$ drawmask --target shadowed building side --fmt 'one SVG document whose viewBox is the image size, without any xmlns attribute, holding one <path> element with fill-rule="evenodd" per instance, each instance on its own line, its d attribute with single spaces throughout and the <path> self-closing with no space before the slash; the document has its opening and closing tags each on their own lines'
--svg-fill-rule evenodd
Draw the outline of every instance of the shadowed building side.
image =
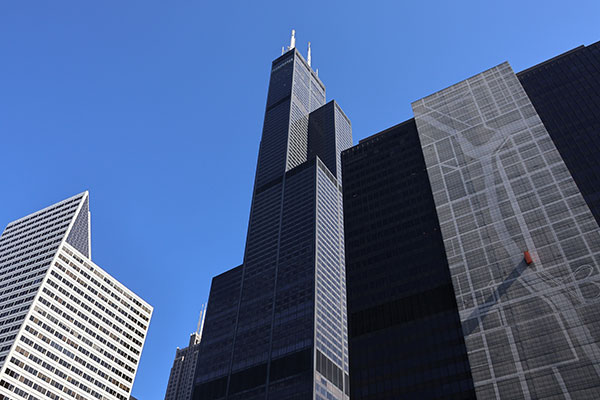
<svg viewBox="0 0 600 400">
<path fill-rule="evenodd" d="M 368 138 L 342 153 L 347 271 L 348 307 L 350 338 L 350 388 L 353 399 L 474 399 L 475 395 L 458 312 L 435 207 L 415 122 L 411 119 Z"/>
</svg>

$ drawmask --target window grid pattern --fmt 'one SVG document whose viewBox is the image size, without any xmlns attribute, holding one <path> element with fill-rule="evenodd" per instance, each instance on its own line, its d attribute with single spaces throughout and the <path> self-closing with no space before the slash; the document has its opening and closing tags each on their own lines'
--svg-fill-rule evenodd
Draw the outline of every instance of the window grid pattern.
<svg viewBox="0 0 600 400">
<path fill-rule="evenodd" d="M 600 158 L 596 156 L 600 151 L 600 41 L 588 46 L 583 46 L 516 74 L 541 119 L 598 223 L 600 223 Z"/>
<path fill-rule="evenodd" d="M 245 256 L 241 298 L 238 312 L 232 366 L 232 371 L 236 371 L 267 360 L 269 351 L 269 343 L 274 295 L 277 257 L 281 212 L 282 182 L 257 194 L 255 193 L 251 214 Z"/>
<path fill-rule="evenodd" d="M 258 188 L 281 176 L 285 170 L 287 153 L 288 139 L 287 133 L 289 129 L 292 87 L 294 68 L 294 59 L 292 51 L 275 62 L 272 67 L 266 109 L 258 159 L 255 186 Z"/>
<path fill-rule="evenodd" d="M 290 118 L 290 123 L 287 166 L 286 171 L 294 168 L 307 160 L 308 148 L 308 135 L 309 113 L 323 105 L 325 101 L 324 90 L 315 82 L 315 78 L 312 76 L 313 72 L 300 55 L 296 52 L 294 75 L 293 79 L 294 83 L 292 91 L 292 104 Z"/>
<path fill-rule="evenodd" d="M 80 211 L 77 216 L 66 240 L 70 244 L 84 255 L 85 257 L 90 258 L 90 240 L 89 229 L 90 225 L 89 216 L 89 196 L 86 196 Z"/>
<path fill-rule="evenodd" d="M 13 222 L 8 225 L 0 238 L 0 367 L 3 364 L 19 329 L 44 278 L 61 242 L 82 201 L 87 201 L 87 193 L 82 193 L 73 197 Z"/>
<path fill-rule="evenodd" d="M 116 282 L 107 274 L 88 260 L 74 248 L 65 243 L 59 250 L 59 257 L 52 267 L 21 333 L 17 339 L 17 345 L 7 358 L 11 361 L 1 375 L 2 381 L 0 392 L 13 398 L 33 399 L 37 396 L 55 399 L 113 399 L 128 400 L 140 357 L 152 309 L 139 298 Z M 12 394 L 5 393 L 7 388 Z"/>
<path fill-rule="evenodd" d="M 343 111 L 341 109 L 338 104 L 334 102 L 335 106 L 335 122 L 336 130 L 335 128 L 336 164 L 336 170 L 334 174 L 337 178 L 339 182 L 342 182 L 342 174 L 341 155 L 343 151 L 353 146 L 352 139 L 352 129 L 350 121 Z"/>
<path fill-rule="evenodd" d="M 198 384 L 208 382 L 227 375 L 229 371 L 240 293 L 242 273 L 242 266 L 238 266 L 214 278 L 211 285 L 204 326 L 200 352 L 198 358 L 196 377 Z"/>
<path fill-rule="evenodd" d="M 320 352 L 333 362 L 339 372 L 330 374 L 322 374 L 321 378 L 326 378 L 334 384 L 328 386 L 338 399 L 348 398 L 348 389 L 344 395 L 344 382 L 348 380 L 348 345 L 346 311 L 345 276 L 342 200 L 337 180 L 333 176 L 319 159 L 317 173 L 317 217 L 316 282 L 315 329 L 317 356 Z"/>
<path fill-rule="evenodd" d="M 314 274 L 314 234 L 315 224 L 314 220 L 315 198 L 315 168 L 314 163 L 308 167 L 290 177 L 286 177 L 285 194 L 283 201 L 282 220 L 279 248 L 275 301 L 275 307 L 273 313 L 273 326 L 271 344 L 271 358 L 277 358 L 312 346 L 313 342 Z"/>
</svg>

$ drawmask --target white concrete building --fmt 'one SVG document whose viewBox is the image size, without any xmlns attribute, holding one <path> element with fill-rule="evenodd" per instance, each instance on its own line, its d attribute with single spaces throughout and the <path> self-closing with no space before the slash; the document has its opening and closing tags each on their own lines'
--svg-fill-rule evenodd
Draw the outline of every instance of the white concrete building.
<svg viewBox="0 0 600 400">
<path fill-rule="evenodd" d="M 56 400 L 111 399 L 128 400 L 130 395 L 153 309 L 150 305 L 128 289 L 91 261 L 89 201 L 89 192 L 85 192 L 8 224 L 0 239 L 0 399 Z"/>
</svg>

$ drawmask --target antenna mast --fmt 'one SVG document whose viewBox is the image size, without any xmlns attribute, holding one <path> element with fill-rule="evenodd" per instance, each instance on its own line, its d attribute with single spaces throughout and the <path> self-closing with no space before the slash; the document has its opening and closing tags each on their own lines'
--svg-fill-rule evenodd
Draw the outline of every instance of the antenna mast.
<svg viewBox="0 0 600 400">
<path fill-rule="evenodd" d="M 311 44 L 312 43 L 308 42 L 308 46 L 307 61 L 309 68 L 311 65 Z"/>
<path fill-rule="evenodd" d="M 288 50 L 294 49 L 295 47 L 296 40 L 295 35 L 295 31 L 293 28 L 291 34 L 290 45 L 288 46 Z"/>
<path fill-rule="evenodd" d="M 206 310 L 206 304 L 202 304 L 196 333 L 201 337 L 205 318 Z"/>
</svg>

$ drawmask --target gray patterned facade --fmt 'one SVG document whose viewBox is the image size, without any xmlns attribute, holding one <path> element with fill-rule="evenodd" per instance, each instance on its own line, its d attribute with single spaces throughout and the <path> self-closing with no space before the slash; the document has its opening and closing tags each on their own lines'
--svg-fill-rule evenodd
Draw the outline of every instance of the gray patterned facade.
<svg viewBox="0 0 600 400">
<path fill-rule="evenodd" d="M 519 399 L 591 399 L 600 397 L 600 316 L 597 309 L 600 298 L 600 229 L 525 91 L 507 62 L 414 103 L 413 108 L 442 233 L 475 386 L 478 398 Z M 526 263 L 525 251 L 531 255 L 532 263 Z"/>
</svg>

